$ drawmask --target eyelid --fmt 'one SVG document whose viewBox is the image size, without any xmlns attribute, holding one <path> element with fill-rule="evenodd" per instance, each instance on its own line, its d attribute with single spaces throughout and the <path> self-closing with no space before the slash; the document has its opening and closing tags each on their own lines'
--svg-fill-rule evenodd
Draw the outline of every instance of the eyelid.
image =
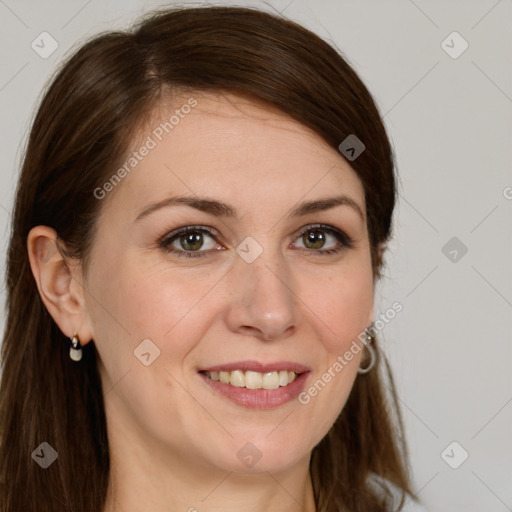
<svg viewBox="0 0 512 512">
<path fill-rule="evenodd" d="M 205 232 L 211 236 L 225 243 L 224 237 L 214 228 L 210 226 L 206 225 L 189 225 L 178 228 L 167 233 L 160 239 L 160 243 L 169 243 L 172 239 L 189 232 Z"/>
</svg>

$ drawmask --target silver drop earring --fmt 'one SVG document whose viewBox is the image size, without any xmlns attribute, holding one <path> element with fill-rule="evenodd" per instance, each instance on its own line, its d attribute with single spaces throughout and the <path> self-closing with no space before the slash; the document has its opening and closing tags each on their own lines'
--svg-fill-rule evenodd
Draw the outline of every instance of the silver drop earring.
<svg viewBox="0 0 512 512">
<path fill-rule="evenodd" d="M 81 360 L 82 358 L 82 348 L 79 340 L 77 335 L 75 333 L 71 339 L 71 345 L 69 355 L 71 360 L 76 361 L 76 362 Z"/>
<path fill-rule="evenodd" d="M 373 321 L 370 328 L 366 329 L 366 338 L 365 345 L 368 350 L 370 354 L 370 362 L 367 367 L 358 369 L 358 374 L 365 374 L 371 371 L 374 366 L 376 362 L 376 354 L 374 349 L 371 344 L 374 339 L 370 332 L 370 329 L 373 328 Z"/>
</svg>

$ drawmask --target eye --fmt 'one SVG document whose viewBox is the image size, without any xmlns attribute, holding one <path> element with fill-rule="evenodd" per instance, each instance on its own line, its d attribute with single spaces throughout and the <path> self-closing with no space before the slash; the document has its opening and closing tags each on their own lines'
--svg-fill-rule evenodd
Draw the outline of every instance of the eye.
<svg viewBox="0 0 512 512">
<path fill-rule="evenodd" d="M 304 245 L 304 249 L 317 253 L 321 255 L 332 254 L 340 252 L 344 248 L 353 248 L 353 240 L 341 230 L 327 225 L 319 224 L 317 225 L 308 226 L 299 234 L 299 239 Z M 325 245 L 329 245 L 331 241 L 330 247 L 325 248 Z M 335 245 L 332 245 L 333 240 Z"/>
<path fill-rule="evenodd" d="M 219 246 L 215 241 L 216 234 L 212 231 L 203 227 L 193 226 L 188 226 L 172 232 L 168 235 L 164 236 L 159 242 L 160 247 L 171 253 L 185 257 L 198 257 L 202 256 L 204 252 L 214 249 Z M 205 236 L 211 240 L 206 245 L 206 250 L 200 251 L 205 246 Z"/>
<path fill-rule="evenodd" d="M 199 226 L 187 226 L 174 231 L 165 236 L 158 241 L 158 245 L 167 252 L 175 254 L 181 257 L 201 257 L 214 250 L 223 248 L 215 241 L 221 237 L 218 233 L 210 228 Z M 298 248 L 314 254 L 322 255 L 335 254 L 346 248 L 353 248 L 353 240 L 342 231 L 332 226 L 318 224 L 308 226 L 299 233 L 298 238 L 305 246 Z M 325 245 L 330 245 L 330 247 L 325 248 Z"/>
</svg>

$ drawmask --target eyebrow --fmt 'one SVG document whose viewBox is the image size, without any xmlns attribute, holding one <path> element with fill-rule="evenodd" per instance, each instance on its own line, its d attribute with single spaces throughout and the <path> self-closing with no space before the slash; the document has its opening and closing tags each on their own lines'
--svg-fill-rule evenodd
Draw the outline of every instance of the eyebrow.
<svg viewBox="0 0 512 512">
<path fill-rule="evenodd" d="M 167 207 L 179 205 L 185 205 L 215 216 L 237 218 L 237 212 L 235 208 L 230 205 L 220 201 L 208 198 L 184 196 L 173 196 L 165 199 L 159 202 L 150 204 L 143 209 L 136 218 L 134 222 L 138 222 L 145 217 L 158 210 Z M 288 219 L 331 209 L 338 206 L 347 206 L 356 211 L 364 222 L 365 216 L 361 208 L 355 200 L 345 195 L 323 198 L 302 203 L 288 214 Z"/>
</svg>

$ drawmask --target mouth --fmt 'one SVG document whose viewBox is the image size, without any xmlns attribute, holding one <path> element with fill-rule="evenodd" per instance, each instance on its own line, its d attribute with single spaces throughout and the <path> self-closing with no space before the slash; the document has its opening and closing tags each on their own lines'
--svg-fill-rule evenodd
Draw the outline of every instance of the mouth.
<svg viewBox="0 0 512 512">
<path fill-rule="evenodd" d="M 308 367 L 299 364 L 286 362 L 268 364 L 264 364 L 254 361 L 247 361 L 212 367 L 198 371 L 205 384 L 218 395 L 240 406 L 259 409 L 271 409 L 282 405 L 295 399 L 303 389 L 310 371 Z"/>
</svg>

